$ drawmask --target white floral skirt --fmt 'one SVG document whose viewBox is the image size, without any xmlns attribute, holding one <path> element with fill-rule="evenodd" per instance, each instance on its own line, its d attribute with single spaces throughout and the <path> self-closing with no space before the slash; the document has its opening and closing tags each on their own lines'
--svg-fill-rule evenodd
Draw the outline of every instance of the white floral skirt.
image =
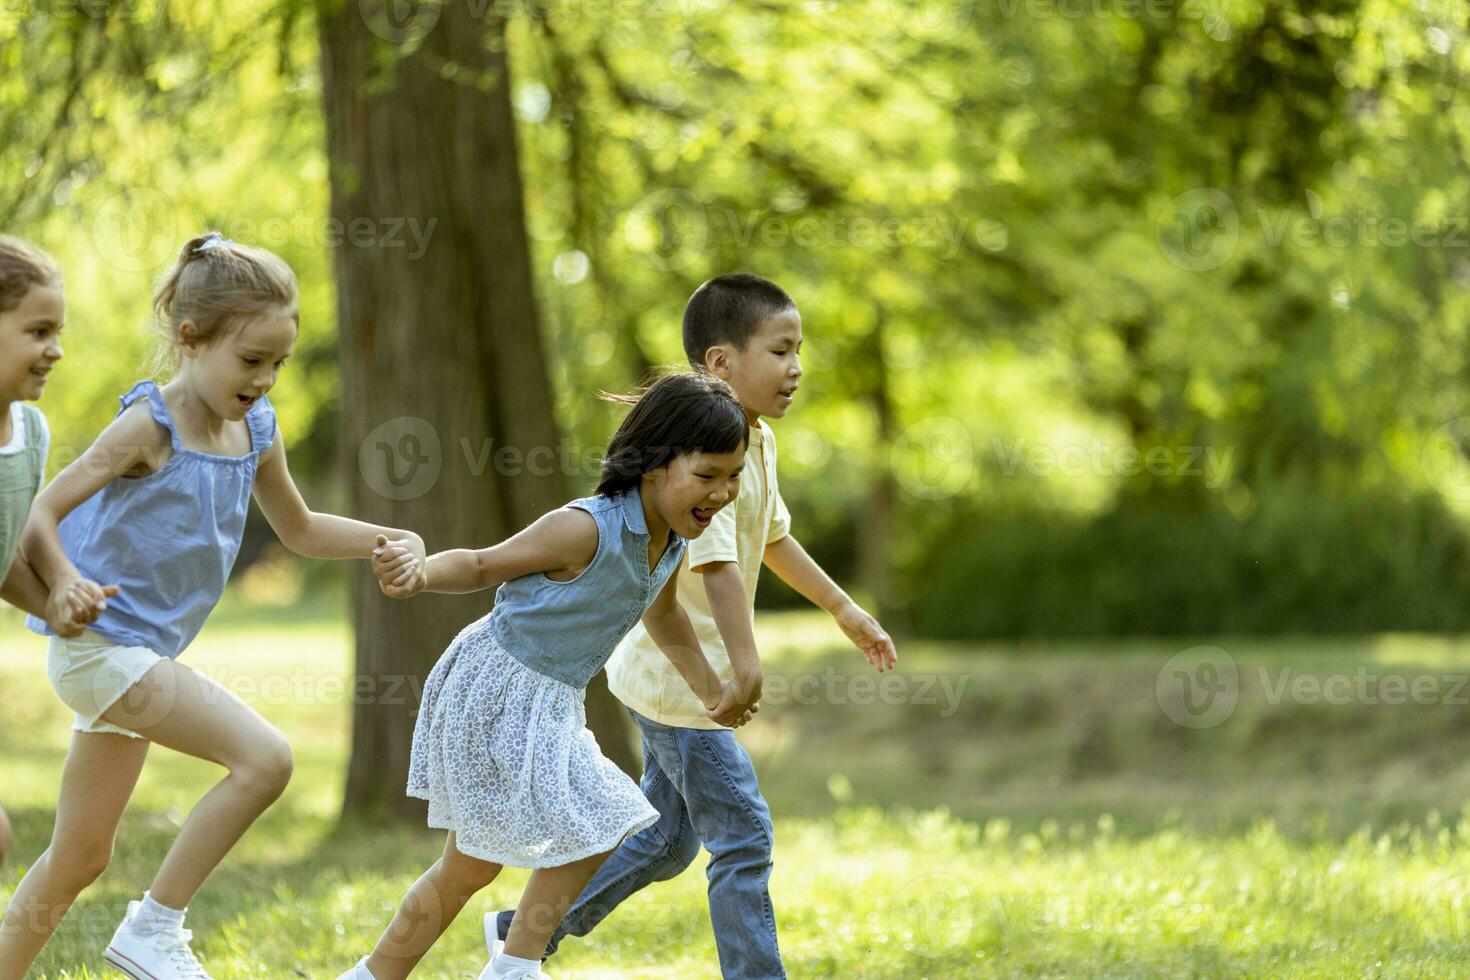
<svg viewBox="0 0 1470 980">
<path fill-rule="evenodd" d="M 614 849 L 624 838 L 655 823 L 659 815 L 633 781 L 602 753 L 593 735 L 586 727 L 584 690 L 530 669 L 505 652 L 490 632 L 487 616 L 463 630 L 440 658 L 427 680 L 413 738 L 407 795 L 428 801 L 430 827 L 454 831 L 460 852 L 489 862 L 528 868 L 557 866 Z"/>
</svg>

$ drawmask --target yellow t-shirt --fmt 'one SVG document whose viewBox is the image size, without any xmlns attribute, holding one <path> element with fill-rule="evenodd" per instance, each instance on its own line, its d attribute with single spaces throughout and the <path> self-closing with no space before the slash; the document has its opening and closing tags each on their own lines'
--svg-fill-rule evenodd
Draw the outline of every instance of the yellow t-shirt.
<svg viewBox="0 0 1470 980">
<path fill-rule="evenodd" d="M 676 595 L 689 617 L 707 658 L 723 681 L 734 678 L 728 655 L 714 620 L 699 569 L 712 562 L 737 562 L 754 617 L 755 593 L 766 545 L 789 535 L 790 515 L 779 493 L 776 472 L 777 454 L 773 432 L 760 420 L 751 430 L 737 499 L 721 509 L 701 536 L 689 542 L 687 554 L 680 568 Z M 641 715 L 664 725 L 713 730 L 723 727 L 708 718 L 703 705 L 639 622 L 619 644 L 606 667 L 610 690 L 623 703 Z"/>
</svg>

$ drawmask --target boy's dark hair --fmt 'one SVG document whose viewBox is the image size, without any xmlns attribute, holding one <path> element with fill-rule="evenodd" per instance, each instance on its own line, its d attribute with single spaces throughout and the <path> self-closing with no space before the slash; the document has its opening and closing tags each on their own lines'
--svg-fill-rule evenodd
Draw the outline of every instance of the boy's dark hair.
<svg viewBox="0 0 1470 980">
<path fill-rule="evenodd" d="M 746 448 L 750 428 L 743 410 L 729 385 L 705 372 L 686 372 L 662 377 L 641 393 L 629 396 L 603 394 L 602 398 L 633 405 L 610 442 L 603 461 L 595 494 L 609 496 L 636 488 L 643 474 L 665 465 L 678 456 L 694 452 L 725 453 Z"/>
<path fill-rule="evenodd" d="M 795 303 L 787 293 L 774 283 L 753 274 L 738 273 L 718 276 L 703 283 L 688 300 L 683 316 L 683 345 L 689 362 L 697 369 L 705 368 L 705 354 L 710 347 L 728 342 L 743 350 L 762 321 L 769 317 L 795 308 Z"/>
</svg>

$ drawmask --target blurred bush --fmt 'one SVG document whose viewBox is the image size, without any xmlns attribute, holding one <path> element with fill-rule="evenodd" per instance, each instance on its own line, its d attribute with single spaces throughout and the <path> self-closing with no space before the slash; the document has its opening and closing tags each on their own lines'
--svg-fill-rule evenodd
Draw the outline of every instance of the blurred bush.
<svg viewBox="0 0 1470 980">
<path fill-rule="evenodd" d="M 1174 511 L 1156 501 L 1133 501 L 1090 520 L 1053 513 L 970 510 L 953 518 L 944 537 L 906 577 L 915 625 L 924 635 L 949 637 L 1373 631 L 1470 629 L 1470 548 L 1459 520 L 1433 495 L 1356 491 L 1338 497 L 1286 490 L 1264 498 L 1247 518 L 1222 508 L 1196 515 Z"/>
</svg>

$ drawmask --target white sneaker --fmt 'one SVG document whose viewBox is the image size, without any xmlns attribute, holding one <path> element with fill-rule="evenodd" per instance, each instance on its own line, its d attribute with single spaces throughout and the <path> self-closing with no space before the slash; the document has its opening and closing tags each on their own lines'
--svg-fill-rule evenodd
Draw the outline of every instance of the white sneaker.
<svg viewBox="0 0 1470 980">
<path fill-rule="evenodd" d="M 479 980 L 552 980 L 549 974 L 542 972 L 516 974 L 509 978 L 495 974 L 493 968 L 495 959 L 504 951 L 504 941 L 499 938 L 497 921 L 500 912 L 489 912 L 483 918 L 483 926 L 487 948 L 489 952 L 489 960 L 479 976 Z"/>
<path fill-rule="evenodd" d="M 487 947 L 491 962 L 497 957 L 503 949 L 504 943 L 498 936 L 498 920 L 499 912 L 489 912 L 483 916 L 483 926 Z"/>
<path fill-rule="evenodd" d="M 494 973 L 494 959 L 484 967 L 480 975 L 480 980 L 551 980 L 550 975 L 537 971 L 525 971 L 507 975 Z"/>
<path fill-rule="evenodd" d="M 185 929 L 146 935 L 134 931 L 132 924 L 140 905 L 137 900 L 129 903 L 127 915 L 116 931 L 104 954 L 104 959 L 112 966 L 135 980 L 212 980 L 188 946 L 193 934 Z"/>
<path fill-rule="evenodd" d="M 362 972 L 366 972 L 365 965 L 368 957 L 364 957 L 359 963 L 340 976 L 337 980 L 359 980 Z"/>
</svg>

